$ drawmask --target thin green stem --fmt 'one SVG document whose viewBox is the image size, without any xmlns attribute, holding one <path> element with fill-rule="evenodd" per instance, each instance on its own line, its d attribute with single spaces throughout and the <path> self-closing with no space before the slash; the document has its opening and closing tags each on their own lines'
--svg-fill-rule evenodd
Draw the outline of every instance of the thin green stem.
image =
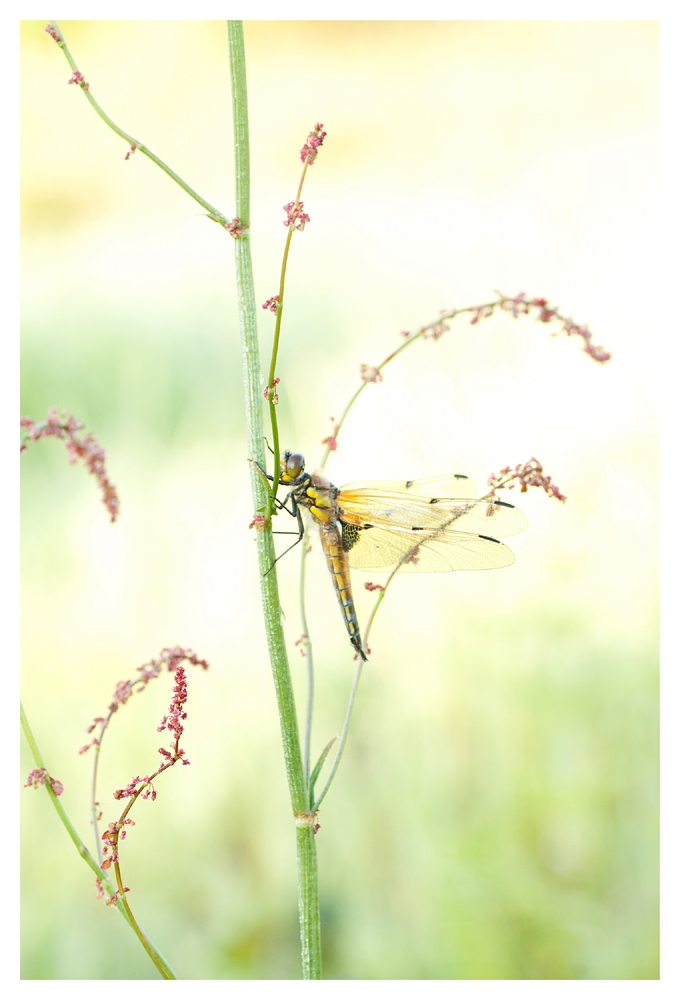
<svg viewBox="0 0 680 1000">
<path fill-rule="evenodd" d="M 67 815 L 58 797 L 53 790 L 49 780 L 45 784 L 45 788 L 60 819 L 81 857 L 88 865 L 99 880 L 110 898 L 115 892 L 107 873 L 100 868 L 85 846 Z M 124 902 L 119 896 L 116 903 L 117 909 L 135 931 L 163 977 L 167 979 L 177 979 L 169 964 L 149 938 L 136 924 Z M 40 752 L 22 705 L 20 705 L 20 722 L 37 767 L 47 771 Z"/>
<path fill-rule="evenodd" d="M 365 642 L 368 646 L 368 639 L 372 625 L 374 621 L 380 606 L 385 598 L 388 589 L 402 566 L 410 557 L 413 550 L 405 555 L 391 572 L 385 584 L 378 594 L 377 598 L 367 622 L 365 630 Z M 492 498 L 498 489 L 502 489 L 516 477 L 512 473 L 498 481 L 493 490 L 489 491 L 478 499 L 484 500 Z M 419 546 L 414 545 L 414 550 Z"/>
<path fill-rule="evenodd" d="M 338 745 L 329 776 L 319 797 L 314 799 L 313 806 L 314 811 L 318 810 L 328 791 L 338 769 L 345 745 L 349 729 L 350 720 L 359 683 L 361 677 L 364 660 L 359 659 L 349 699 L 342 731 L 341 732 Z"/>
<path fill-rule="evenodd" d="M 265 626 L 279 714 L 286 771 L 292 806 L 297 826 L 298 878 L 303 975 L 305 979 L 321 979 L 321 959 L 317 869 L 314 827 L 305 822 L 308 812 L 308 793 L 300 746 L 294 697 L 282 626 L 273 540 L 270 525 L 258 534 L 258 555 Z M 236 273 L 238 294 L 249 454 L 264 468 L 265 464 L 259 350 L 257 338 L 255 295 L 250 248 L 250 190 L 248 114 L 245 57 L 242 22 L 228 21 L 234 135 L 237 215 L 244 226 L 244 234 L 235 240 Z M 261 477 L 252 461 L 250 471 L 255 510 L 264 508 L 268 497 Z"/>
<path fill-rule="evenodd" d="M 413 344 L 429 335 L 434 336 L 430 331 L 439 330 L 436 337 L 447 330 L 446 322 L 463 313 L 477 313 L 481 315 L 488 309 L 492 310 L 501 304 L 503 300 L 497 300 L 477 306 L 454 309 L 443 313 L 435 320 L 421 327 L 415 334 L 407 336 L 401 345 L 387 355 L 379 365 L 371 368 L 370 374 L 363 378 L 362 382 L 352 395 L 335 427 L 332 438 L 336 441 L 342 427 L 349 413 L 362 393 L 370 383 L 380 381 L 382 371 L 385 366 Z M 320 467 L 324 467 L 333 449 L 329 443 L 323 454 Z"/>
<path fill-rule="evenodd" d="M 307 676 L 307 702 L 305 718 L 303 761 L 306 780 L 309 789 L 310 785 L 310 771 L 311 741 L 313 721 L 315 688 L 315 679 L 312 644 L 309 638 L 309 628 L 306 616 L 305 599 L 306 565 L 306 553 L 307 541 L 305 536 L 302 545 L 299 591 L 300 613 L 303 634 L 302 647 L 306 658 Z"/>
<path fill-rule="evenodd" d="M 162 773 L 168 769 L 172 764 L 165 763 L 145 782 L 138 789 L 127 804 L 116 825 L 111 845 L 116 857 L 113 865 L 118 889 L 118 902 L 122 904 L 133 929 L 147 953 L 163 978 L 167 980 L 177 978 L 165 963 L 159 959 L 152 944 L 147 940 L 146 936 L 139 925 L 127 901 L 126 890 L 123 882 L 118 853 L 121 832 L 124 828 L 126 819 L 137 800 L 147 787 Z M 173 764 L 180 760 L 180 756 L 175 756 Z M 179 736 L 174 749 L 178 749 Z"/>
<path fill-rule="evenodd" d="M 276 364 L 278 359 L 287 267 L 292 238 L 296 226 L 291 222 L 288 228 L 282 261 L 276 315 L 275 329 L 270 364 L 268 383 L 268 399 L 273 441 L 273 475 L 272 486 L 267 505 L 266 517 L 270 518 L 274 510 L 274 500 L 278 489 L 280 473 L 280 443 L 276 410 L 277 395 L 275 390 Z M 309 162 L 305 160 L 294 204 L 294 210 L 299 207 L 301 194 Z"/>
<path fill-rule="evenodd" d="M 101 839 L 99 833 L 99 825 L 98 821 L 99 813 L 99 809 L 96 796 L 96 790 L 98 775 L 98 769 L 101 747 L 101 736 L 97 744 L 94 748 L 93 746 L 94 757 L 92 769 L 90 804 L 91 820 L 95 845 L 99 864 L 101 865 L 103 858 L 102 859 Z"/>
<path fill-rule="evenodd" d="M 166 164 L 142 143 L 115 124 L 104 111 L 93 96 L 87 83 L 84 81 L 78 84 L 84 95 L 100 118 L 117 134 L 133 147 L 138 150 L 150 159 L 198 203 L 205 208 L 210 218 L 223 225 L 227 222 L 226 217 L 193 189 Z M 59 43 L 71 68 L 75 74 L 79 71 L 57 22 L 51 20 L 51 24 L 59 36 Z"/>
<path fill-rule="evenodd" d="M 325 785 L 319 797 L 312 800 L 312 810 L 318 810 L 324 798 L 328 791 L 338 769 L 345 745 L 348 733 L 350 720 L 362 671 L 363 661 L 359 660 L 352 688 L 350 694 L 344 725 L 339 738 L 339 742 L 330 773 Z M 379 593 L 367 623 L 364 634 L 364 642 L 367 647 L 371 628 L 379 608 L 385 597 L 388 588 L 403 564 L 408 558 L 411 553 L 407 553 L 390 574 L 383 589 Z M 506 483 L 511 481 L 514 476 L 510 475 L 500 481 L 496 489 L 502 488 Z M 480 499 L 487 499 L 493 495 L 491 491 Z"/>
<path fill-rule="evenodd" d="M 270 519 L 275 507 L 274 500 L 278 490 L 280 471 L 280 443 L 276 410 L 277 396 L 275 388 L 276 368 L 280 338 L 287 263 L 293 232 L 292 225 L 288 230 L 284 250 L 279 287 L 274 336 L 271 355 L 268 382 L 268 394 L 269 412 L 273 443 L 273 474 L 272 487 L 268 499 L 266 517 Z"/>
</svg>

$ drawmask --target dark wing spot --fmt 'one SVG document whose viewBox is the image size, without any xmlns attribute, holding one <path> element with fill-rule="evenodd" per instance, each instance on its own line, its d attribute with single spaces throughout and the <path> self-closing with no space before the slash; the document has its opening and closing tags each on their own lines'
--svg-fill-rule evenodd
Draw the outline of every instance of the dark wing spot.
<svg viewBox="0 0 680 1000">
<path fill-rule="evenodd" d="M 497 500 L 495 500 L 493 505 L 506 507 L 511 509 L 515 509 L 514 505 L 511 504 L 503 501 Z"/>
<path fill-rule="evenodd" d="M 494 542 L 498 544 L 502 544 L 499 540 L 490 536 L 486 536 L 486 535 L 481 534 L 477 537 Z"/>
<path fill-rule="evenodd" d="M 469 477 L 465 475 L 461 474 L 454 474 L 454 478 L 457 479 L 465 480 L 469 479 Z"/>
<path fill-rule="evenodd" d="M 406 481 L 405 486 L 406 489 L 412 488 L 414 481 L 410 480 L 408 481 Z"/>
<path fill-rule="evenodd" d="M 342 545 L 343 551 L 348 552 L 355 546 L 359 538 L 359 534 L 363 529 L 355 525 L 342 523 Z"/>
<path fill-rule="evenodd" d="M 415 531 L 419 531 L 428 530 L 428 529 L 422 526 L 412 526 L 410 530 Z"/>
</svg>

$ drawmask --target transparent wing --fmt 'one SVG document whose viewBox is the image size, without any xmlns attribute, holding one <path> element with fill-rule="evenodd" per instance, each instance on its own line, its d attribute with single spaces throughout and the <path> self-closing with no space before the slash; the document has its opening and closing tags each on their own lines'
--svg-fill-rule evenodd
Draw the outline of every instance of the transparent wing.
<svg viewBox="0 0 680 1000">
<path fill-rule="evenodd" d="M 368 490 L 397 493 L 402 493 L 420 498 L 442 497 L 453 498 L 473 498 L 477 491 L 473 480 L 463 474 L 448 474 L 414 480 L 374 481 L 364 481 L 350 484 L 344 487 L 342 491 Z"/>
<path fill-rule="evenodd" d="M 377 527 L 357 528 L 343 526 L 343 546 L 347 549 L 350 567 L 362 570 L 391 570 L 398 566 L 401 572 L 447 572 L 457 570 L 477 570 L 499 568 L 510 565 L 514 562 L 514 554 L 505 544 L 489 537 L 444 529 L 435 533 L 413 530 L 389 530 Z"/>
<path fill-rule="evenodd" d="M 352 488 L 342 488 L 336 497 L 341 523 L 361 528 L 381 528 L 387 531 L 405 532 L 426 531 L 432 534 L 448 530 L 457 534 L 469 532 L 475 535 L 502 537 L 522 532 L 527 526 L 526 517 L 519 509 L 503 501 L 470 499 L 458 497 L 430 496 L 414 496 L 411 489 L 389 490 L 366 484 L 358 484 Z"/>
</svg>

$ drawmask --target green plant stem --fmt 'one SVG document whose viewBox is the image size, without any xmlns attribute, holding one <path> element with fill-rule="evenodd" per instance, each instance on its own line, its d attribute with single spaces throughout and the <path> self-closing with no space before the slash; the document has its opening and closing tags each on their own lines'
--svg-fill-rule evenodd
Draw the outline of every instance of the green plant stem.
<svg viewBox="0 0 680 1000">
<path fill-rule="evenodd" d="M 313 810 L 318 810 L 322 802 L 328 791 L 338 769 L 348 734 L 350 721 L 359 682 L 361 677 L 363 665 L 363 661 L 359 659 L 349 699 L 342 731 L 341 732 L 338 745 L 329 776 L 319 797 L 314 799 L 312 806 Z"/>
<path fill-rule="evenodd" d="M 304 819 L 308 815 L 308 794 L 301 752 L 295 704 L 282 626 L 272 533 L 269 527 L 258 533 L 258 556 L 265 627 L 279 713 L 285 765 L 292 807 L 297 826 L 298 881 L 303 977 L 307 979 L 321 979 L 321 961 L 317 866 L 314 827 Z M 228 28 L 232 91 L 236 188 L 236 213 L 244 229 L 243 235 L 235 240 L 236 272 L 242 345 L 243 371 L 249 453 L 263 468 L 265 463 L 259 352 L 256 323 L 256 310 L 250 244 L 250 201 L 248 115 L 245 58 L 242 22 L 229 20 Z M 262 478 L 251 461 L 250 471 L 255 510 L 264 508 L 268 498 Z"/>
<path fill-rule="evenodd" d="M 306 616 L 305 596 L 306 568 L 305 552 L 307 541 L 305 536 L 302 543 L 303 548 L 300 573 L 299 590 L 300 611 L 303 635 L 303 650 L 305 655 L 307 672 L 307 701 L 305 717 L 303 762 L 305 776 L 311 797 L 310 775 L 311 739 L 313 722 L 315 689 L 315 682 L 314 665 L 312 644 L 309 640 L 309 628 Z"/>
<path fill-rule="evenodd" d="M 119 893 L 118 900 L 123 906 L 129 921 L 132 927 L 152 961 L 156 966 L 162 978 L 166 980 L 173 980 L 177 978 L 172 971 L 163 962 L 158 960 L 153 945 L 147 940 L 146 936 L 140 927 L 127 901 L 126 892 L 123 882 L 119 859 L 114 864 L 114 870 Z M 124 822 L 139 796 L 143 791 L 162 771 L 166 770 L 168 766 L 163 766 L 153 775 L 149 781 L 141 786 L 135 795 L 131 798 L 119 819 L 113 841 L 113 849 L 117 852 L 120 840 L 120 834 L 124 827 Z"/>
<path fill-rule="evenodd" d="M 313 824 L 316 814 L 310 814 L 310 823 L 297 827 L 296 833 L 298 866 L 299 910 L 301 937 L 301 949 L 304 979 L 321 979 L 321 951 L 316 840 L 316 828 Z"/>
<path fill-rule="evenodd" d="M 467 307 L 459 309 L 453 309 L 441 314 L 438 318 L 422 327 L 413 335 L 406 338 L 401 345 L 387 355 L 379 365 L 375 367 L 376 374 L 381 375 L 383 368 L 401 353 L 413 344 L 427 335 L 431 330 L 464 313 L 473 312 L 487 308 L 494 308 L 500 304 L 497 300 L 479 306 Z M 364 379 L 353 394 L 345 407 L 339 420 L 336 425 L 333 436 L 336 440 L 345 421 L 354 405 L 361 394 L 374 379 Z M 328 445 L 324 451 L 320 465 L 323 469 L 333 449 Z"/>
<path fill-rule="evenodd" d="M 291 224 L 288 228 L 284 249 L 280 279 L 274 336 L 268 381 L 268 393 L 270 417 L 273 441 L 273 480 L 266 514 L 267 518 L 271 517 L 275 506 L 274 501 L 278 490 L 280 471 L 280 444 L 276 411 L 276 401 L 275 386 L 276 366 L 280 341 L 280 334 L 285 291 L 285 281 L 289 254 L 295 226 Z M 305 160 L 294 204 L 296 209 L 299 205 L 301 193 L 309 163 Z"/>
<path fill-rule="evenodd" d="M 45 788 L 64 826 L 80 855 L 101 882 L 109 896 L 114 895 L 114 889 L 107 874 L 98 865 L 85 846 L 67 815 L 58 797 L 54 792 L 49 781 L 45 781 Z M 136 924 L 120 895 L 117 901 L 117 909 L 136 933 L 164 979 L 177 979 L 169 964 L 149 938 Z M 23 731 L 37 767 L 47 771 L 37 744 L 22 705 L 20 703 L 20 719 Z"/>
<path fill-rule="evenodd" d="M 85 85 L 79 84 L 81 90 L 99 117 L 118 135 L 150 159 L 185 191 L 191 197 L 202 206 L 213 220 L 223 225 L 228 221 L 222 213 L 203 198 L 147 147 L 115 124 L 103 110 L 93 96 L 89 88 L 86 89 Z M 78 72 L 78 68 L 72 56 L 57 21 L 50 22 L 60 37 L 60 45 L 71 68 L 74 72 Z"/>
</svg>

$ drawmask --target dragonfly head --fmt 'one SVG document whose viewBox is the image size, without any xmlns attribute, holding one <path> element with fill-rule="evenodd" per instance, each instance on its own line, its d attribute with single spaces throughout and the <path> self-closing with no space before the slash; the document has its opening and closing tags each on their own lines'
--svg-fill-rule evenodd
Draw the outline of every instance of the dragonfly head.
<svg viewBox="0 0 680 1000">
<path fill-rule="evenodd" d="M 281 482 L 286 485 L 291 483 L 303 474 L 305 466 L 304 456 L 299 453 L 286 451 L 282 457 L 281 461 L 280 478 Z"/>
</svg>

